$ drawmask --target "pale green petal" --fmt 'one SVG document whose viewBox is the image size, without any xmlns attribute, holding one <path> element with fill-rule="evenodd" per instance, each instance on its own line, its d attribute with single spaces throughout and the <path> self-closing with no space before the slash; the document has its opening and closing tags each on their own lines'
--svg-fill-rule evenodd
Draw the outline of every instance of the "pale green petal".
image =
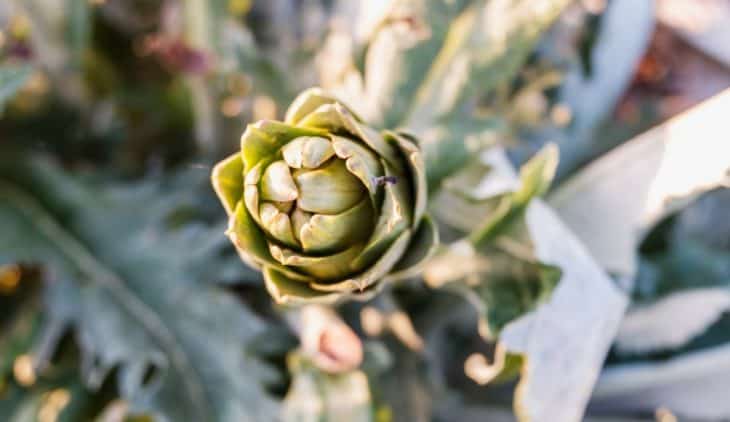
<svg viewBox="0 0 730 422">
<path fill-rule="evenodd" d="M 366 240 L 370 234 L 374 225 L 373 209 L 370 200 L 364 199 L 358 204 L 343 213 L 334 215 L 327 215 L 315 214 L 303 222 L 298 229 L 298 237 L 305 252 L 315 252 L 320 253 L 339 249 L 351 244 L 360 243 Z"/>
<path fill-rule="evenodd" d="M 299 191 L 298 206 L 306 211 L 324 214 L 335 214 L 340 213 L 360 202 L 365 194 L 366 189 L 359 179 L 347 170 L 343 160 L 336 159 L 318 169 L 312 170 L 297 170 L 294 174 L 294 179 Z"/>
<path fill-rule="evenodd" d="M 248 212 L 257 224 L 261 225 L 261 220 L 259 216 L 259 209 L 260 195 L 258 186 L 264 166 L 266 165 L 266 161 L 262 161 L 255 166 L 245 175 L 244 194 L 244 203 Z"/>
<path fill-rule="evenodd" d="M 308 127 L 322 129 L 331 132 L 336 132 L 344 130 L 350 133 L 361 140 L 396 169 L 401 173 L 403 169 L 402 160 L 396 148 L 385 140 L 381 134 L 366 125 L 359 122 L 352 113 L 339 103 L 322 105 L 305 117 L 301 122 L 301 124 Z"/>
<path fill-rule="evenodd" d="M 268 243 L 262 230 L 251 217 L 243 203 L 239 202 L 236 206 L 230 219 L 227 234 L 236 248 L 242 251 L 256 262 L 260 264 L 272 262 L 276 262 L 269 252 Z"/>
<path fill-rule="evenodd" d="M 299 94 L 286 111 L 285 118 L 285 122 L 289 124 L 296 125 L 307 115 L 315 110 L 323 104 L 332 104 L 338 101 L 335 98 L 327 94 L 320 88 L 315 87 L 306 90 Z"/>
<path fill-rule="evenodd" d="M 359 267 L 363 267 L 376 260 L 392 242 L 398 236 L 411 225 L 412 219 L 412 205 L 410 197 L 410 184 L 400 178 L 396 178 L 396 183 L 387 183 L 385 186 L 385 198 L 383 202 L 377 224 L 373 233 L 360 256 L 358 256 L 354 264 Z M 394 176 L 390 168 L 387 164 L 384 167 L 386 171 L 386 176 Z"/>
<path fill-rule="evenodd" d="M 272 201 L 274 202 L 270 202 L 277 207 L 277 209 L 283 213 L 289 214 L 292 210 L 295 204 L 295 202 L 294 201 L 284 202 L 280 202 Z"/>
<path fill-rule="evenodd" d="M 267 291 L 278 304 L 287 305 L 301 305 L 318 303 L 323 304 L 333 304 L 343 296 L 337 293 L 324 294 L 313 289 L 307 284 L 297 280 L 293 279 L 286 274 L 279 270 L 271 267 L 264 267 L 263 274 Z"/>
<path fill-rule="evenodd" d="M 422 155 L 418 147 L 405 136 L 393 132 L 385 131 L 386 139 L 391 140 L 396 143 L 403 154 L 411 174 L 411 182 L 413 186 L 413 195 L 415 199 L 414 208 L 414 224 L 418 224 L 426 211 L 428 191 L 425 167 Z"/>
<path fill-rule="evenodd" d="M 362 183 L 366 186 L 372 197 L 377 193 L 378 185 L 376 178 L 382 176 L 384 171 L 377 156 L 370 150 L 366 147 L 352 140 L 340 136 L 332 135 L 333 140 L 332 145 L 337 156 L 345 160 L 347 169 L 359 178 Z"/>
<path fill-rule="evenodd" d="M 352 132 L 372 149 L 374 150 L 382 157 L 399 173 L 403 173 L 404 171 L 402 160 L 396 148 L 385 140 L 380 133 L 368 126 L 352 120 L 353 126 Z"/>
<path fill-rule="evenodd" d="M 262 199 L 266 200 L 284 202 L 296 200 L 298 196 L 298 191 L 291 174 L 290 169 L 286 162 L 280 160 L 272 163 L 265 169 L 261 183 L 261 195 Z"/>
<path fill-rule="evenodd" d="M 216 165 L 212 172 L 211 178 L 212 184 L 217 195 L 221 201 L 228 215 L 231 215 L 234 211 L 237 203 L 242 199 L 243 191 L 243 165 L 240 152 L 230 156 Z"/>
<path fill-rule="evenodd" d="M 309 222 L 309 220 L 313 214 L 302 210 L 297 206 L 291 214 L 291 219 L 295 238 L 301 243 L 300 233 L 303 226 Z"/>
<path fill-rule="evenodd" d="M 406 230 L 391 244 L 389 248 L 372 266 L 368 267 L 366 271 L 361 274 L 338 283 L 330 284 L 315 282 L 310 283 L 311 287 L 317 290 L 326 291 L 343 291 L 355 289 L 361 291 L 381 280 L 395 265 L 403 255 L 409 243 L 412 233 L 410 230 Z"/>
<path fill-rule="evenodd" d="M 338 103 L 333 103 L 331 104 L 324 104 L 318 107 L 304 117 L 300 122 L 301 125 L 311 128 L 314 128 L 332 133 L 332 132 L 351 131 L 351 128 L 354 127 L 354 122 L 348 121 L 354 117 L 343 117 L 339 110 L 345 107 L 338 107 Z"/>
<path fill-rule="evenodd" d="M 294 247 L 298 247 L 299 245 L 293 234 L 291 221 L 289 215 L 280 211 L 274 204 L 267 202 L 261 203 L 260 212 L 260 217 L 263 228 L 272 236 L 276 239 L 285 244 Z"/>
<path fill-rule="evenodd" d="M 307 256 L 292 250 L 286 249 L 274 244 L 269 244 L 269 250 L 272 256 L 280 263 L 286 266 L 295 267 L 301 272 L 305 273 L 314 277 L 321 281 L 335 280 L 343 278 L 351 274 L 355 271 L 351 266 L 353 259 L 359 254 L 362 249 L 362 245 L 355 245 L 344 251 L 332 255 L 317 257 Z"/>
<path fill-rule="evenodd" d="M 282 149 L 283 158 L 290 167 L 295 168 L 308 168 L 313 169 L 320 166 L 335 154 L 331 143 L 328 139 L 321 137 L 300 137 L 293 140 L 286 145 Z"/>
<path fill-rule="evenodd" d="M 248 125 L 241 138 L 241 148 L 244 165 L 244 171 L 248 171 L 265 158 L 271 159 L 276 156 L 281 148 L 293 139 L 302 136 L 317 136 L 326 135 L 326 131 L 313 128 L 306 128 L 298 127 L 275 121 L 266 120 Z"/>
<path fill-rule="evenodd" d="M 430 216 L 426 215 L 423 218 L 416 232 L 412 238 L 405 253 L 387 276 L 382 280 L 385 282 L 393 282 L 414 277 L 418 275 L 423 265 L 435 252 L 439 243 L 439 236 L 437 228 Z"/>
</svg>

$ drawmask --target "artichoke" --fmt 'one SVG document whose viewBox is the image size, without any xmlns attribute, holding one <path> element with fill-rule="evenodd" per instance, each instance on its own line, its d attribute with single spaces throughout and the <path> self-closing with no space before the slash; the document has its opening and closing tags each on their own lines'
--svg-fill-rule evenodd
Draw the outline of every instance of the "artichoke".
<svg viewBox="0 0 730 422">
<path fill-rule="evenodd" d="M 299 95 L 287 111 L 284 122 L 265 120 L 248 126 L 241 138 L 241 150 L 216 165 L 212 174 L 212 184 L 229 216 L 228 236 L 245 262 L 262 271 L 268 291 L 278 303 L 331 303 L 346 298 L 369 298 L 386 283 L 413 276 L 421 262 L 432 253 L 437 242 L 437 233 L 431 219 L 425 215 L 427 192 L 425 170 L 420 150 L 411 136 L 391 131 L 379 132 L 366 125 L 346 106 L 316 87 Z"/>
</svg>

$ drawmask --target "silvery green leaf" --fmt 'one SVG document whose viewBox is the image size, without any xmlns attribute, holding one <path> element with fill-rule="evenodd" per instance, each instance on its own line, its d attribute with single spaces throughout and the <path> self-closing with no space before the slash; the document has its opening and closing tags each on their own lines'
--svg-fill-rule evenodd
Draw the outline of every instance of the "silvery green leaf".
<svg viewBox="0 0 730 422">
<path fill-rule="evenodd" d="M 204 182 L 204 174 L 179 180 L 179 186 L 146 184 L 94 188 L 71 178 L 47 162 L 26 158 L 0 166 L 0 212 L 4 235 L 0 244 L 0 261 L 5 263 L 19 260 L 44 264 L 49 278 L 47 296 L 49 328 L 43 349 L 38 351 L 38 365 L 43 366 L 55 348 L 59 332 L 67 324 L 74 328 L 82 354 L 82 374 L 87 387 L 98 388 L 112 369 L 117 368 L 117 383 L 122 396 L 129 401 L 134 411 L 150 413 L 160 420 L 212 420 L 231 421 L 271 419 L 276 407 L 261 383 L 270 376 L 270 369 L 244 351 L 253 337 L 264 329 L 264 323 L 232 297 L 203 279 L 214 276 L 221 263 L 220 229 L 191 231 L 191 224 L 177 230 L 169 226 L 169 214 L 190 200 L 190 187 Z"/>
<path fill-rule="evenodd" d="M 515 410 L 522 420 L 554 420 L 577 422 L 581 420 L 587 403 L 627 304 L 629 300 L 597 264 L 580 241 L 548 206 L 538 199 L 530 203 L 527 210 L 526 221 L 535 249 L 535 254 L 542 262 L 559 267 L 563 273 L 560 282 L 550 298 L 533 312 L 507 325 L 498 339 L 508 352 L 524 355 L 526 364 L 515 399 Z"/>
<path fill-rule="evenodd" d="M 627 414 L 639 412 L 652 412 L 659 407 L 670 405 L 671 410 L 682 420 L 723 420 L 730 417 L 730 404 L 727 399 L 727 392 L 730 386 L 730 345 L 726 344 L 676 356 L 663 361 L 637 362 L 609 366 L 603 371 L 594 391 L 591 401 L 591 408 L 601 412 L 611 408 L 611 412 Z M 727 325 L 723 330 L 727 333 Z"/>
<path fill-rule="evenodd" d="M 622 322 L 615 341 L 616 352 L 625 355 L 634 355 L 675 349 L 686 344 L 691 340 L 704 332 L 724 314 L 730 307 L 730 291 L 725 287 L 692 289 L 670 294 L 653 303 L 633 308 L 627 313 Z"/>
<path fill-rule="evenodd" d="M 550 196 L 549 201 L 568 226 L 581 240 L 603 268 L 620 276 L 633 276 L 637 270 L 637 248 L 645 233 L 662 218 L 679 209 L 702 193 L 727 184 L 730 165 L 730 145 L 725 139 L 725 135 L 730 129 L 726 111 L 730 106 L 730 91 L 726 91 L 661 125 L 635 138 L 596 161 L 564 183 Z"/>
<path fill-rule="evenodd" d="M 723 323 L 730 304 L 728 289 L 730 277 L 730 227 L 725 222 L 730 199 L 730 189 L 718 189 L 703 195 L 687 207 L 664 221 L 648 234 L 640 250 L 642 261 L 635 283 L 634 294 L 635 305 L 626 316 L 616 341 L 615 355 L 620 361 L 631 360 L 651 359 L 659 356 L 676 356 L 689 350 L 717 345 L 714 334 Z"/>
</svg>

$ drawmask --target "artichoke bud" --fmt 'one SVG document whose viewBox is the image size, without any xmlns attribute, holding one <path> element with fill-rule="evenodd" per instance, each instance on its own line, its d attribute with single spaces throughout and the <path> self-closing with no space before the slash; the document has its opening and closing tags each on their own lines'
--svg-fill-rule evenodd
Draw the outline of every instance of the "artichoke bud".
<svg viewBox="0 0 730 422">
<path fill-rule="evenodd" d="M 425 214 L 426 192 L 424 166 L 418 147 L 408 138 L 389 131 L 379 132 L 365 125 L 347 107 L 318 89 L 311 89 L 300 95 L 290 108 L 285 122 L 263 121 L 248 126 L 242 137 L 240 151 L 218 164 L 213 171 L 212 183 L 230 218 L 229 235 L 246 263 L 253 263 L 263 271 L 268 290 L 278 302 L 300 303 L 321 302 L 330 303 L 351 296 L 368 298 L 385 283 L 412 276 L 420 263 L 433 252 L 437 239 L 433 224 Z"/>
</svg>

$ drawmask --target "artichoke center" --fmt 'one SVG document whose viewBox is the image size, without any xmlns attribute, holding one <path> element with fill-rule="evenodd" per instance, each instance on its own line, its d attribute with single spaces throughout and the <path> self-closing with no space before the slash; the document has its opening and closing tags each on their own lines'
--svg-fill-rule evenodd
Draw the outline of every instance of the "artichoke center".
<svg viewBox="0 0 730 422">
<path fill-rule="evenodd" d="M 285 245 L 307 252 L 320 253 L 330 253 L 363 242 L 372 231 L 375 220 L 375 214 L 368 190 L 360 178 L 349 169 L 346 160 L 336 155 L 330 140 L 320 137 L 301 137 L 293 140 L 282 149 L 282 160 L 275 161 L 266 168 L 261 179 L 261 203 L 259 211 L 260 222 L 267 233 Z"/>
</svg>

